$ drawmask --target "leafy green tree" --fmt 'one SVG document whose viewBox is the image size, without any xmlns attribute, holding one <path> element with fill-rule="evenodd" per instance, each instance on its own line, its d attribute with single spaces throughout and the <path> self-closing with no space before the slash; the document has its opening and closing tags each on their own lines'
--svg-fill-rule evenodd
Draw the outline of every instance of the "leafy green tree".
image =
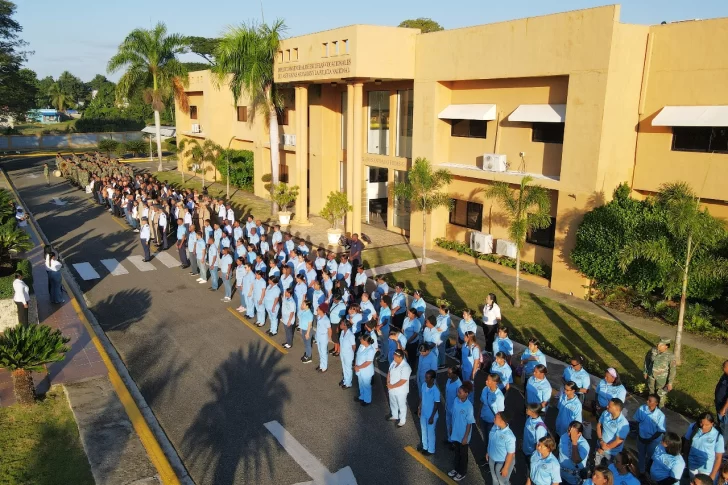
<svg viewBox="0 0 728 485">
<path fill-rule="evenodd" d="M 726 238 L 725 222 L 710 215 L 707 209 L 700 209 L 700 199 L 685 181 L 661 185 L 656 198 L 656 205 L 665 212 L 666 220 L 667 234 L 653 239 L 633 241 L 620 251 L 620 264 L 623 270 L 627 269 L 632 262 L 640 258 L 653 262 L 668 276 L 665 280 L 664 293 L 669 296 L 681 295 L 675 342 L 675 356 L 678 366 L 681 362 L 682 336 L 689 281 L 692 277 L 699 280 L 712 280 L 728 278 L 728 260 L 724 258 L 713 258 L 698 260 L 694 258 L 702 252 L 716 249 Z"/>
<path fill-rule="evenodd" d="M 147 144 L 144 140 L 140 139 L 134 139 L 124 142 L 123 147 L 125 151 L 131 153 L 133 157 L 137 157 L 141 153 L 145 153 L 147 150 Z"/>
<path fill-rule="evenodd" d="M 14 217 L 15 213 L 14 208 L 14 199 L 8 190 L 0 188 L 0 224 L 3 224 Z"/>
<path fill-rule="evenodd" d="M 22 65 L 27 59 L 28 52 L 22 50 L 27 44 L 17 36 L 23 29 L 13 17 L 16 10 L 16 4 L 7 0 L 0 0 L 0 121 L 5 121 L 11 118 L 18 120 L 24 120 L 27 112 L 35 107 L 35 100 L 37 93 L 37 80 L 34 72 L 28 69 L 23 69 Z"/>
<path fill-rule="evenodd" d="M 497 182 L 483 192 L 485 196 L 497 200 L 504 209 L 509 222 L 508 227 L 508 234 L 517 247 L 516 262 L 516 281 L 514 307 L 520 307 L 520 285 L 521 255 L 527 234 L 532 230 L 546 228 L 551 224 L 550 209 L 550 200 L 548 190 L 538 185 L 530 185 L 534 178 L 530 176 L 524 176 L 518 189 L 514 191 L 509 184 L 502 182 Z"/>
<path fill-rule="evenodd" d="M 64 112 L 68 108 L 75 106 L 72 95 L 63 90 L 59 83 L 55 83 L 49 88 L 48 94 L 52 106 L 60 112 Z"/>
<path fill-rule="evenodd" d="M 211 65 L 200 62 L 182 62 L 183 66 L 187 69 L 188 72 L 202 71 L 206 70 L 211 69 Z"/>
<path fill-rule="evenodd" d="M 5 264 L 9 263 L 12 257 L 13 253 L 18 253 L 28 251 L 34 247 L 31 239 L 27 232 L 17 227 L 13 217 L 5 222 L 0 227 L 0 264 Z"/>
<path fill-rule="evenodd" d="M 5 330 L 0 336 L 0 368 L 4 368 L 11 372 L 14 388 L 14 393 L 19 404 L 30 405 L 35 402 L 35 389 L 31 372 L 45 372 L 45 365 L 63 360 L 70 348 L 66 346 L 70 339 L 62 334 L 60 330 L 51 328 L 46 325 L 32 325 L 21 325 Z"/>
<path fill-rule="evenodd" d="M 220 146 L 210 140 L 205 140 L 202 144 L 197 140 L 193 138 L 184 138 L 179 143 L 179 149 L 183 156 L 188 159 L 188 166 L 195 164 L 200 167 L 196 171 L 202 175 L 202 184 L 203 188 L 206 186 L 205 173 L 211 170 L 214 170 L 216 162 L 222 149 Z"/>
<path fill-rule="evenodd" d="M 111 152 L 115 152 L 119 149 L 120 145 L 119 141 L 108 138 L 104 138 L 98 142 L 98 147 L 99 151 L 106 152 L 109 157 L 111 156 Z"/>
<path fill-rule="evenodd" d="M 445 29 L 437 22 L 429 18 L 420 17 L 416 19 L 410 19 L 402 21 L 397 27 L 412 28 L 416 28 L 420 29 L 423 34 L 426 33 L 440 31 Z"/>
<path fill-rule="evenodd" d="M 442 169 L 435 170 L 427 158 L 417 158 L 408 174 L 409 179 L 408 183 L 396 183 L 394 187 L 394 196 L 400 199 L 409 201 L 413 209 L 422 213 L 422 263 L 419 269 L 422 273 L 426 272 L 427 217 L 436 209 L 442 207 L 452 208 L 452 200 L 448 194 L 442 191 L 448 186 L 452 179 L 452 175 L 448 170 Z"/>
<path fill-rule="evenodd" d="M 98 90 L 103 86 L 110 83 L 113 84 L 112 82 L 108 80 L 105 76 L 101 74 L 96 74 L 93 79 L 86 84 L 89 91 Z"/>
<path fill-rule="evenodd" d="M 209 69 L 211 65 L 214 65 L 215 61 L 215 51 L 221 39 L 216 38 L 210 38 L 195 36 L 191 36 L 187 38 L 190 51 L 202 57 L 207 62 L 207 66 L 203 69 Z"/>
<path fill-rule="evenodd" d="M 161 123 L 160 112 L 164 111 L 164 102 L 174 98 L 183 110 L 189 109 L 187 97 L 184 89 L 188 82 L 187 72 L 176 56 L 187 52 L 187 44 L 184 36 L 177 34 L 168 34 L 166 25 L 160 22 L 152 29 L 135 29 L 126 37 L 119 47 L 118 51 L 110 60 L 107 67 L 109 72 L 115 72 L 123 68 L 125 71 L 117 84 L 117 100 L 127 99 L 134 93 L 144 92 L 146 101 L 151 104 L 154 114 L 159 165 L 158 170 L 163 171 L 160 127 Z"/>
<path fill-rule="evenodd" d="M 38 80 L 36 84 L 37 88 L 36 96 L 35 101 L 35 108 L 47 108 L 51 107 L 51 102 L 50 98 L 48 94 L 52 85 L 56 83 L 52 76 L 46 76 L 45 78 Z"/>
<path fill-rule="evenodd" d="M 85 102 L 90 92 L 86 84 L 81 81 L 82 80 L 68 71 L 64 71 L 59 77 L 57 81 L 61 91 L 66 94 L 74 105 Z"/>
<path fill-rule="evenodd" d="M 271 25 L 251 23 L 229 28 L 222 38 L 215 52 L 216 64 L 213 68 L 221 85 L 226 82 L 229 76 L 229 84 L 236 106 L 244 90 L 251 100 L 252 116 L 259 112 L 269 124 L 272 187 L 279 183 L 280 150 L 280 141 L 276 109 L 282 105 L 282 101 L 278 95 L 274 81 L 274 61 L 279 48 L 281 38 L 287 28 L 281 19 Z M 273 213 L 277 211 L 276 203 L 272 202 Z"/>
<path fill-rule="evenodd" d="M 221 151 L 216 163 L 217 169 L 221 176 L 223 182 L 227 182 L 228 166 L 228 160 L 230 164 L 229 172 L 230 176 L 230 183 L 234 186 L 248 191 L 252 190 L 254 181 L 254 153 L 248 150 L 226 149 Z"/>
</svg>

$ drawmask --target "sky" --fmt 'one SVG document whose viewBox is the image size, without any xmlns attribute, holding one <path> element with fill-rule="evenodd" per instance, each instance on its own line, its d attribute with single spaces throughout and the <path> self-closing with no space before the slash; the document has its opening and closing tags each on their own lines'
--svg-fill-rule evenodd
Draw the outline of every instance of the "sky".
<svg viewBox="0 0 728 485">
<path fill-rule="evenodd" d="M 28 48 L 34 52 L 27 64 L 40 78 L 50 75 L 56 78 L 66 69 L 87 82 L 100 73 L 116 81 L 121 73 L 110 74 L 106 72 L 106 64 L 124 37 L 134 28 L 149 28 L 159 21 L 165 21 L 169 32 L 209 37 L 218 36 L 227 26 L 261 18 L 261 6 L 265 20 L 285 19 L 290 37 L 353 24 L 396 25 L 408 18 L 428 17 L 437 21 L 447 29 L 463 27 L 605 5 L 605 1 L 579 0 L 510 0 L 496 2 L 489 0 L 367 0 L 363 2 L 338 2 L 315 0 L 176 0 L 169 2 L 146 0 L 102 1 L 96 0 L 75 0 L 68 2 L 53 0 L 14 0 L 17 5 L 16 19 L 23 27 L 22 38 L 30 44 Z M 728 17 L 728 0 L 622 0 L 621 21 L 625 23 L 658 24 L 663 21 Z M 204 62 L 193 54 L 185 54 L 184 60 Z"/>
</svg>

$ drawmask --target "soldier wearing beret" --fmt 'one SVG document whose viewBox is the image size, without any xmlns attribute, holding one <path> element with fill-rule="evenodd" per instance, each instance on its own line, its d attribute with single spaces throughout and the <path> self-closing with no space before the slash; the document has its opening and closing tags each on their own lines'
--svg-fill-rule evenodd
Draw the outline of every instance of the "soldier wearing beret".
<svg viewBox="0 0 728 485">
<path fill-rule="evenodd" d="M 643 375 L 646 380 L 649 394 L 657 394 L 660 398 L 660 407 L 664 406 L 665 398 L 668 392 L 672 390 L 676 372 L 676 363 L 674 355 L 669 349 L 671 340 L 663 337 L 645 356 Z"/>
</svg>

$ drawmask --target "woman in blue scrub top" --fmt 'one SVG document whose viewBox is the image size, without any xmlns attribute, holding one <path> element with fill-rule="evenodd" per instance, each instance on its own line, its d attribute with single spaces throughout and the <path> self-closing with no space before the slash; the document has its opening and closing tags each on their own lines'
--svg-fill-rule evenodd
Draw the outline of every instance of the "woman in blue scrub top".
<svg viewBox="0 0 728 485">
<path fill-rule="evenodd" d="M 480 362 L 480 349 L 476 342 L 475 332 L 467 331 L 464 336 L 464 344 L 461 351 L 461 364 L 463 380 L 465 382 L 473 381 L 478 370 Z"/>
<path fill-rule="evenodd" d="M 354 370 L 357 376 L 359 387 L 359 395 L 358 400 L 363 407 L 371 404 L 372 396 L 372 380 L 374 373 L 374 364 L 375 350 L 373 344 L 373 339 L 368 335 L 362 335 L 360 339 L 360 344 L 356 354 Z"/>
<path fill-rule="evenodd" d="M 339 341 L 340 343 L 340 356 L 342 365 L 343 377 L 339 384 L 343 389 L 348 389 L 352 387 L 352 382 L 353 374 L 352 372 L 356 346 L 356 339 L 352 330 L 349 322 L 345 320 L 341 320 L 339 324 L 341 332 Z"/>
<path fill-rule="evenodd" d="M 457 399 L 457 394 L 458 390 L 462 384 L 460 377 L 460 370 L 459 366 L 453 366 L 448 369 L 448 373 L 445 388 L 446 429 L 447 431 L 447 436 L 445 440 L 446 444 L 450 443 L 450 436 L 452 432 L 452 412 L 455 399 Z M 450 448 L 454 450 L 454 445 Z"/>
<path fill-rule="evenodd" d="M 656 447 L 652 457 L 652 463 L 649 471 L 650 477 L 654 482 L 659 483 L 664 480 L 671 479 L 679 481 L 683 474 L 686 465 L 681 453 L 682 443 L 680 438 L 675 432 L 668 432 L 664 434 L 660 444 Z"/>
<path fill-rule="evenodd" d="M 307 291 L 307 286 L 305 282 L 305 277 L 302 275 L 296 275 L 296 284 L 294 288 L 294 298 L 296 301 L 300 312 L 302 302 L 305 300 Z"/>
<path fill-rule="evenodd" d="M 425 373 L 424 382 L 420 385 L 418 414 L 420 418 L 421 434 L 421 444 L 417 446 L 417 450 L 426 456 L 434 454 L 436 446 L 436 428 L 438 417 L 438 411 L 440 400 L 440 390 L 435 384 L 436 374 L 436 370 L 429 370 Z"/>
<path fill-rule="evenodd" d="M 522 451 L 527 465 L 527 469 L 530 468 L 530 460 L 536 450 L 536 446 L 539 440 L 544 437 L 549 435 L 548 429 L 542 418 L 544 412 L 539 403 L 526 404 L 526 421 L 524 426 L 522 446 Z"/>
<path fill-rule="evenodd" d="M 590 478 L 584 481 L 582 485 L 615 485 L 613 474 L 607 467 L 602 466 L 597 466 L 594 470 Z"/>
<path fill-rule="evenodd" d="M 584 358 L 580 355 L 576 355 L 571 358 L 569 366 L 565 367 L 562 377 L 562 383 L 573 381 L 578 387 L 578 391 L 577 395 L 582 403 L 584 403 L 585 397 L 591 385 L 590 376 L 587 371 L 583 368 Z"/>
<path fill-rule="evenodd" d="M 510 384 L 513 384 L 512 370 L 507 361 L 507 355 L 501 351 L 495 354 L 495 359 L 491 366 L 490 372 L 493 373 L 498 374 L 500 378 L 500 382 L 499 386 L 504 394 L 510 389 Z"/>
<path fill-rule="evenodd" d="M 531 338 L 528 342 L 528 347 L 526 348 L 521 356 L 521 362 L 523 382 L 526 382 L 533 374 L 534 367 L 539 364 L 546 366 L 546 360 L 545 355 L 541 352 L 539 339 Z"/>
<path fill-rule="evenodd" d="M 613 398 L 619 398 L 623 403 L 626 402 L 626 388 L 622 385 L 618 372 L 613 368 L 608 368 L 604 377 L 598 384 L 596 388 L 596 398 L 594 402 L 595 408 L 595 416 L 600 416 L 607 407 L 608 403 Z"/>
<path fill-rule="evenodd" d="M 572 421 L 568 426 L 565 433 L 560 436 L 560 440 L 558 448 L 558 457 L 561 469 L 561 477 L 564 483 L 571 485 L 581 485 L 582 481 L 580 475 L 581 471 L 585 469 L 590 452 L 590 447 L 588 442 L 583 436 L 583 425 L 581 421 Z"/>
<path fill-rule="evenodd" d="M 458 348 L 465 344 L 465 334 L 469 331 L 475 334 L 477 333 L 477 325 L 474 321 L 472 317 L 472 311 L 468 309 L 465 309 L 461 320 L 458 325 Z"/>
<path fill-rule="evenodd" d="M 389 339 L 389 349 L 388 360 L 391 364 L 394 360 L 393 361 L 394 352 L 399 349 L 405 352 L 406 350 L 407 341 L 406 338 L 399 328 L 394 327 L 390 330 Z"/>
<path fill-rule="evenodd" d="M 391 328 L 390 325 L 392 316 L 390 307 L 391 303 L 391 300 L 388 295 L 383 295 L 379 301 L 380 306 L 377 323 L 377 331 L 381 337 L 382 342 L 379 362 L 387 362 L 389 357 L 390 341 L 389 337 Z"/>
<path fill-rule="evenodd" d="M 310 309 L 308 302 L 304 299 L 299 303 L 298 320 L 298 324 L 305 350 L 301 361 L 306 364 L 312 362 L 312 345 L 311 345 L 313 334 L 313 314 Z"/>
<path fill-rule="evenodd" d="M 325 373 L 328 368 L 328 346 L 332 333 L 330 321 L 327 315 L 329 309 L 327 304 L 324 303 L 318 306 L 316 321 L 316 342 L 319 355 L 319 365 L 316 370 L 321 373 Z"/>
<path fill-rule="evenodd" d="M 685 437 L 690 447 L 688 455 L 688 469 L 692 478 L 695 475 L 701 473 L 707 474 L 714 478 L 716 477 L 720 468 L 722 456 L 725 448 L 723 436 L 714 425 L 715 421 L 714 416 L 710 413 L 706 412 L 699 415 L 697 420 L 687 430 Z"/>
<path fill-rule="evenodd" d="M 530 464 L 529 475 L 525 485 L 552 485 L 561 483 L 561 479 L 560 464 L 557 458 L 552 454 L 556 447 L 554 439 L 549 436 L 547 436 L 540 439 L 536 447 L 536 451 L 532 456 Z"/>
<path fill-rule="evenodd" d="M 441 304 L 439 307 L 439 312 L 436 318 L 436 328 L 440 333 L 440 343 L 438 346 L 438 363 L 439 367 L 444 367 L 446 360 L 445 352 L 449 338 L 449 334 L 451 325 L 451 318 L 449 312 L 449 307 L 445 304 Z"/>
</svg>

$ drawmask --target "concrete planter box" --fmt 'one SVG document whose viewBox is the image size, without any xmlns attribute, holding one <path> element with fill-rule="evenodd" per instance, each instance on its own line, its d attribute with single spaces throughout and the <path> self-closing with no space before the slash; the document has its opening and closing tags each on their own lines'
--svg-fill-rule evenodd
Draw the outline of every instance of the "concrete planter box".
<svg viewBox="0 0 728 485">
<path fill-rule="evenodd" d="M 516 274 L 515 269 L 510 268 L 487 261 L 475 258 L 466 254 L 460 254 L 454 251 L 448 251 L 436 247 L 431 250 L 481 267 L 490 269 L 511 275 L 515 278 Z M 521 279 L 527 281 L 535 283 L 544 287 L 550 287 L 550 280 L 545 278 L 525 273 L 526 272 L 521 271 Z"/>
</svg>

